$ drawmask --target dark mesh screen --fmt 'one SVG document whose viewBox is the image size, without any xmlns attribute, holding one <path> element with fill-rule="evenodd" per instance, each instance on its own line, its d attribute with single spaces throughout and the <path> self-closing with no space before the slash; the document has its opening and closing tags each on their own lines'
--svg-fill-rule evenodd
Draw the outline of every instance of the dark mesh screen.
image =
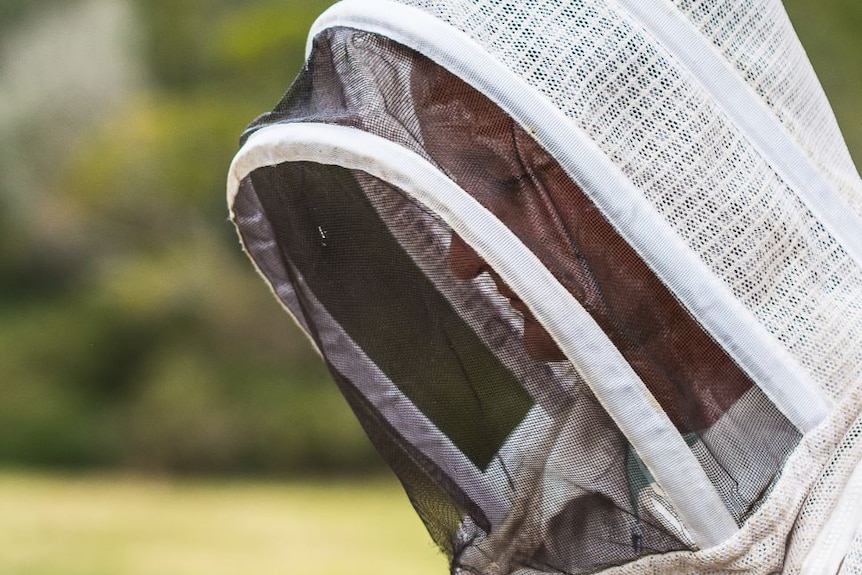
<svg viewBox="0 0 862 575">
<path fill-rule="evenodd" d="M 455 568 L 478 570 L 492 560 L 507 569 L 525 566 L 552 572 L 581 573 L 628 562 L 642 555 L 689 548 L 685 535 L 661 517 L 673 514 L 641 462 L 526 306 L 467 244 L 406 194 L 364 173 L 311 163 L 290 163 L 257 170 L 243 182 L 233 210 L 245 245 L 280 297 L 314 339 L 369 435 L 395 470 L 436 542 L 451 556 Z M 273 122 L 321 122 L 355 127 L 398 143 L 426 157 L 511 228 L 588 311 L 648 387 L 684 437 L 734 516 L 741 522 L 757 508 L 800 435 L 686 311 L 556 163 L 521 127 L 475 90 L 432 62 L 386 39 L 347 29 L 335 29 L 318 36 L 309 64 L 274 111 L 255 122 L 247 133 Z"/>
<path fill-rule="evenodd" d="M 281 216 L 271 219 L 279 244 L 290 250 L 291 261 L 308 289 L 337 323 L 381 371 L 478 467 L 483 471 L 517 425 L 522 421 L 534 402 L 513 375 L 492 354 L 423 273 L 390 232 L 349 171 L 316 164 L 295 164 L 256 170 L 251 176 L 266 213 Z"/>
<path fill-rule="evenodd" d="M 468 516 L 475 525 L 469 536 L 473 538 L 479 538 L 490 532 L 491 526 L 481 509 L 471 501 L 446 473 L 416 449 L 410 447 L 365 397 L 352 386 L 347 378 L 333 370 L 334 377 L 372 442 L 402 482 L 416 511 L 423 520 L 435 543 L 452 558 L 464 543 L 458 540 L 462 524 Z"/>
</svg>

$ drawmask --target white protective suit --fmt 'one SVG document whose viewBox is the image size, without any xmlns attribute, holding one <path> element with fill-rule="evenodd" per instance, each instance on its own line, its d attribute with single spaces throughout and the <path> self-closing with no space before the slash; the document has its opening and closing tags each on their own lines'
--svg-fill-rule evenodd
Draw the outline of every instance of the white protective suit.
<svg viewBox="0 0 862 575">
<path fill-rule="evenodd" d="M 280 103 L 250 126 L 230 170 L 227 196 L 242 244 L 287 311 L 309 335 L 367 432 L 398 476 L 437 544 L 448 553 L 455 573 L 499 574 L 580 573 L 862 573 L 862 471 L 856 471 L 862 449 L 862 186 L 825 98 L 779 0 L 342 0 L 319 18 L 310 35 L 307 64 Z"/>
</svg>

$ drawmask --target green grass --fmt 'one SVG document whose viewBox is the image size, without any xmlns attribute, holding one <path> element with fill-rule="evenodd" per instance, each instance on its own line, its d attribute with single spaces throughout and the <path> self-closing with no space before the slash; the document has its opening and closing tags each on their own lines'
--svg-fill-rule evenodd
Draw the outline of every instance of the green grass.
<svg viewBox="0 0 862 575">
<path fill-rule="evenodd" d="M 400 488 L 392 481 L 263 483 L 239 481 L 221 482 L 182 481 L 178 482 L 121 477 L 63 477 L 0 473 L 0 573 L 7 575 L 331 575 L 446 574 L 446 559 L 436 550 Z"/>
</svg>

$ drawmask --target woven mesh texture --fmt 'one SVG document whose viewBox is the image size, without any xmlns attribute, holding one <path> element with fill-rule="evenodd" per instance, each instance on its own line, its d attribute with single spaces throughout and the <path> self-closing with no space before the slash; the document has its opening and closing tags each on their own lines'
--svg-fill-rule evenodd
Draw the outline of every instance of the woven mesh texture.
<svg viewBox="0 0 862 575">
<path fill-rule="evenodd" d="M 818 480 L 813 486 L 807 500 L 800 510 L 790 541 L 784 573 L 790 575 L 801 573 L 803 563 L 814 545 L 817 537 L 827 520 L 835 509 L 842 491 L 855 467 L 862 461 L 862 418 L 855 421 L 850 427 L 836 448 Z"/>
<path fill-rule="evenodd" d="M 798 360 L 825 391 L 836 398 L 862 375 L 862 271 L 808 210 L 796 192 L 789 187 L 717 105 L 694 77 L 615 5 L 608 2 L 547 0 L 527 3 L 514 1 L 398 0 L 437 16 L 473 38 L 487 51 L 552 101 L 611 158 L 712 270 Z M 846 194 L 857 193 L 845 185 Z"/>
<path fill-rule="evenodd" d="M 796 37 L 784 8 L 778 0 L 673 0 L 677 6 L 726 57 L 767 104 L 808 155 L 857 214 L 862 216 L 862 182 L 850 157 L 826 98 L 803 49 Z"/>
</svg>

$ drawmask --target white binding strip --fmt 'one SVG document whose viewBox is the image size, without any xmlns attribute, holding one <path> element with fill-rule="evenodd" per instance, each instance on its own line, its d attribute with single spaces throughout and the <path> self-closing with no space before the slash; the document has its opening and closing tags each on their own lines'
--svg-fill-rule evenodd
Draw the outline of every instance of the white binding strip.
<svg viewBox="0 0 862 575">
<path fill-rule="evenodd" d="M 797 429 L 804 433 L 818 425 L 831 410 L 832 402 L 810 379 L 806 372 L 783 346 L 734 295 L 731 291 L 685 243 L 636 187 L 591 139 L 543 95 L 498 61 L 464 33 L 421 10 L 386 0 L 344 0 L 323 13 L 311 28 L 307 50 L 311 49 L 313 36 L 328 28 L 341 26 L 380 34 L 415 50 L 441 65 L 487 96 L 524 127 L 553 155 L 573 180 L 581 187 L 612 225 L 705 329 L 728 353 Z"/>
<path fill-rule="evenodd" d="M 737 529 L 737 525 L 693 454 L 653 396 L 602 330 L 577 301 L 553 276 L 510 230 L 473 198 L 422 157 L 392 142 L 356 129 L 322 124 L 277 124 L 263 128 L 252 135 L 232 162 L 228 184 L 228 202 L 232 205 L 242 179 L 257 168 L 292 161 L 310 161 L 364 171 L 403 190 L 440 217 L 491 266 L 529 308 L 537 320 L 542 323 L 581 375 L 662 488 L 700 548 L 710 547 L 728 539 Z"/>
<path fill-rule="evenodd" d="M 858 265 L 862 267 L 862 222 L 841 196 L 835 193 L 811 159 L 763 100 L 730 63 L 678 8 L 663 0 L 614 0 L 626 10 L 676 58 L 685 66 L 719 104 L 728 116 L 751 141 L 782 179 L 789 184 L 831 235 L 835 238 Z"/>
</svg>

